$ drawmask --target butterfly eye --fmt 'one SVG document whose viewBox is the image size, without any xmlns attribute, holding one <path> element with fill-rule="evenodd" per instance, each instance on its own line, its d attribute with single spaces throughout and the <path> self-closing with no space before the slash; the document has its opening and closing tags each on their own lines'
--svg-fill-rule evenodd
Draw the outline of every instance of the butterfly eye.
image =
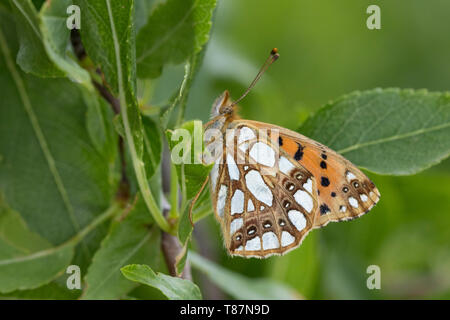
<svg viewBox="0 0 450 320">
<path fill-rule="evenodd" d="M 345 193 L 347 193 L 349 191 L 348 187 L 345 187 L 341 190 Z"/>
<path fill-rule="evenodd" d="M 267 229 L 271 227 L 272 225 L 272 223 L 271 222 L 267 220 L 268 221 L 265 221 L 263 225 L 265 229 Z"/>
<path fill-rule="evenodd" d="M 252 226 L 248 228 L 247 233 L 248 235 L 252 235 L 256 233 L 256 227 L 254 226 Z"/>
<path fill-rule="evenodd" d="M 282 219 L 281 219 L 278 221 L 280 226 L 285 226 L 286 224 L 286 222 Z"/>
<path fill-rule="evenodd" d="M 287 200 L 286 199 L 283 203 L 283 207 L 285 208 L 289 208 L 290 206 L 290 202 Z"/>
<path fill-rule="evenodd" d="M 354 183 L 353 181 L 353 185 L 356 189 L 357 188 L 359 187 L 359 183 L 355 181 Z"/>
</svg>

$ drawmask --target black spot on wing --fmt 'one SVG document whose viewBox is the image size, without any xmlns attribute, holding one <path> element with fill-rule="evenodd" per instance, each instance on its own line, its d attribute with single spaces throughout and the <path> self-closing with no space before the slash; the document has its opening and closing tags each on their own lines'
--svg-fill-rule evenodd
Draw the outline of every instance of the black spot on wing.
<svg viewBox="0 0 450 320">
<path fill-rule="evenodd" d="M 320 167 L 323 169 L 326 169 L 327 167 L 327 165 L 325 161 L 321 161 L 320 163 Z"/>
<path fill-rule="evenodd" d="M 327 159 L 327 155 L 323 153 L 321 155 L 322 159 L 326 160 Z"/>
<path fill-rule="evenodd" d="M 278 137 L 278 141 L 280 147 L 281 146 L 283 145 L 283 141 L 282 137 Z"/>
<path fill-rule="evenodd" d="M 331 195 L 332 197 L 336 197 L 336 193 L 334 192 L 332 192 Z"/>
<path fill-rule="evenodd" d="M 325 187 L 326 187 L 330 185 L 330 182 L 328 178 L 326 177 L 321 177 L 321 185 Z"/>
<path fill-rule="evenodd" d="M 300 161 L 302 159 L 303 155 L 303 149 L 305 148 L 300 145 L 302 144 L 296 143 L 298 144 L 298 148 L 294 156 L 294 159 L 298 161 Z"/>
<path fill-rule="evenodd" d="M 322 204 L 320 207 L 320 214 L 323 215 L 328 213 L 329 211 L 330 213 L 330 209 L 326 204 Z"/>
</svg>

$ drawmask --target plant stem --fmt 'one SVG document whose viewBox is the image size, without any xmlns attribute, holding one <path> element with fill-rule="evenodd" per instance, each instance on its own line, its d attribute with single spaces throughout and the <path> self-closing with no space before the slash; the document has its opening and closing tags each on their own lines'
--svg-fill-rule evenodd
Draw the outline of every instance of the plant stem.
<svg viewBox="0 0 450 320">
<path fill-rule="evenodd" d="M 124 80 L 121 60 L 120 45 L 115 28 L 110 1 L 106 1 L 113 39 L 116 61 L 119 95 L 119 99 L 121 107 L 120 110 L 124 127 L 125 135 L 138 184 L 145 202 L 155 221 L 161 229 L 167 232 L 173 232 L 168 222 L 163 216 L 161 211 L 157 205 L 155 200 L 151 192 L 147 181 L 145 169 L 142 159 L 138 156 L 133 135 L 128 117 L 128 109 L 134 108 L 133 104 L 129 107 L 127 102 L 126 95 L 124 88 Z M 139 112 L 137 106 L 135 112 Z"/>
<path fill-rule="evenodd" d="M 169 218 L 173 218 L 175 219 L 179 217 L 178 204 L 179 206 L 178 188 L 177 173 L 175 165 L 171 162 L 170 179 L 170 202 L 171 208 L 169 212 Z"/>
</svg>

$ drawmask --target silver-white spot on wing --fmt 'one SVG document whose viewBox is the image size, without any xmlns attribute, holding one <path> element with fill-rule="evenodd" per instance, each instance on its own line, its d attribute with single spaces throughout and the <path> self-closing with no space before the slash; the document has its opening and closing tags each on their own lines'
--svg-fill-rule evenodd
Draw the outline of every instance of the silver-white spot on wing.
<svg viewBox="0 0 450 320">
<path fill-rule="evenodd" d="M 239 247 L 234 250 L 236 251 L 243 251 L 243 246 L 242 245 L 240 246 Z"/>
<path fill-rule="evenodd" d="M 210 174 L 212 186 L 212 189 L 215 190 L 216 185 L 218 177 L 219 165 L 219 161 L 216 161 L 216 162 L 213 167 Z"/>
<path fill-rule="evenodd" d="M 290 210 L 288 213 L 288 215 L 289 219 L 296 228 L 298 231 L 302 231 L 306 226 L 307 222 L 306 219 L 302 213 L 296 210 Z"/>
<path fill-rule="evenodd" d="M 309 213 L 312 211 L 313 207 L 313 200 L 311 196 L 306 192 L 302 190 L 298 190 L 294 195 L 295 201 L 300 205 Z"/>
<path fill-rule="evenodd" d="M 368 198 L 365 194 L 361 194 L 360 197 L 363 202 L 365 202 L 369 199 Z"/>
<path fill-rule="evenodd" d="M 247 127 L 241 127 L 239 131 L 238 144 L 240 144 L 251 139 L 256 138 L 256 136 L 252 129 L 251 129 Z"/>
<path fill-rule="evenodd" d="M 312 194 L 312 180 L 309 178 L 305 184 L 303 184 L 303 188 L 308 191 L 308 192 Z"/>
<path fill-rule="evenodd" d="M 260 237 L 256 237 L 248 241 L 247 242 L 245 246 L 245 250 L 248 251 L 253 251 L 260 250 L 261 248 L 261 242 Z"/>
<path fill-rule="evenodd" d="M 237 213 L 242 213 L 244 209 L 244 194 L 241 190 L 237 189 L 234 193 L 234 194 L 231 200 L 231 215 L 233 215 Z"/>
<path fill-rule="evenodd" d="M 289 233 L 290 232 L 284 231 L 283 230 L 281 237 L 281 243 L 282 247 L 288 246 L 293 243 L 294 243 L 295 239 L 296 238 Z"/>
<path fill-rule="evenodd" d="M 243 218 L 236 218 L 238 219 L 234 219 L 230 224 L 230 234 L 231 236 L 238 230 L 242 227 L 243 223 Z"/>
<path fill-rule="evenodd" d="M 252 200 L 250 198 L 248 201 L 247 207 L 247 211 L 250 212 L 255 210 L 255 208 Z"/>
<path fill-rule="evenodd" d="M 248 148 L 248 142 L 245 142 L 252 139 L 256 137 L 256 136 L 253 131 L 250 128 L 246 127 L 242 127 L 239 131 L 238 143 L 239 149 L 243 151 L 244 153 Z"/>
<path fill-rule="evenodd" d="M 239 180 L 240 174 L 239 170 L 233 158 L 230 154 L 227 154 L 227 164 L 229 175 L 231 180 Z"/>
<path fill-rule="evenodd" d="M 245 176 L 246 184 L 248 189 L 253 195 L 256 199 L 268 205 L 268 206 L 272 206 L 273 196 L 271 191 L 264 181 L 260 173 L 255 170 L 250 170 Z"/>
<path fill-rule="evenodd" d="M 275 162 L 275 151 L 268 145 L 262 142 L 256 142 L 252 147 L 249 154 L 255 161 L 265 166 L 272 167 L 274 166 Z"/>
<path fill-rule="evenodd" d="M 263 245 L 263 249 L 266 250 L 275 249 L 280 247 L 279 241 L 275 233 L 273 232 L 267 232 L 263 234 L 262 239 Z"/>
<path fill-rule="evenodd" d="M 345 213 L 347 209 L 347 207 L 345 206 L 340 206 L 340 207 L 339 211 Z"/>
<path fill-rule="evenodd" d="M 356 179 L 356 176 L 352 173 L 349 171 L 347 171 L 346 176 L 347 181 L 349 182 L 354 179 Z"/>
<path fill-rule="evenodd" d="M 226 201 L 228 187 L 224 185 L 221 185 L 220 188 L 218 195 L 217 202 L 217 211 L 219 216 L 223 218 L 223 214 Z"/>
<path fill-rule="evenodd" d="M 285 174 L 288 175 L 290 174 L 291 170 L 295 168 L 295 167 L 286 157 L 282 156 L 281 156 L 279 160 L 279 170 Z"/>
<path fill-rule="evenodd" d="M 351 197 L 349 197 L 349 202 L 352 207 L 357 208 L 358 208 L 358 202 L 355 198 Z"/>
</svg>

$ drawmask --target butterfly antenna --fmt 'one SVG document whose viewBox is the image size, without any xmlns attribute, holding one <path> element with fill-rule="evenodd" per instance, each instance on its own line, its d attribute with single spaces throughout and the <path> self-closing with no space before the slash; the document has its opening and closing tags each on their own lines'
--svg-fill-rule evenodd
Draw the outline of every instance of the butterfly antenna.
<svg viewBox="0 0 450 320">
<path fill-rule="evenodd" d="M 231 104 L 228 108 L 231 108 L 245 98 L 258 81 L 271 64 L 276 61 L 279 57 L 278 49 L 274 47 L 271 51 L 269 56 L 264 63 L 260 69 L 258 73 L 254 79 L 246 90 L 241 96 L 241 97 Z"/>
</svg>

